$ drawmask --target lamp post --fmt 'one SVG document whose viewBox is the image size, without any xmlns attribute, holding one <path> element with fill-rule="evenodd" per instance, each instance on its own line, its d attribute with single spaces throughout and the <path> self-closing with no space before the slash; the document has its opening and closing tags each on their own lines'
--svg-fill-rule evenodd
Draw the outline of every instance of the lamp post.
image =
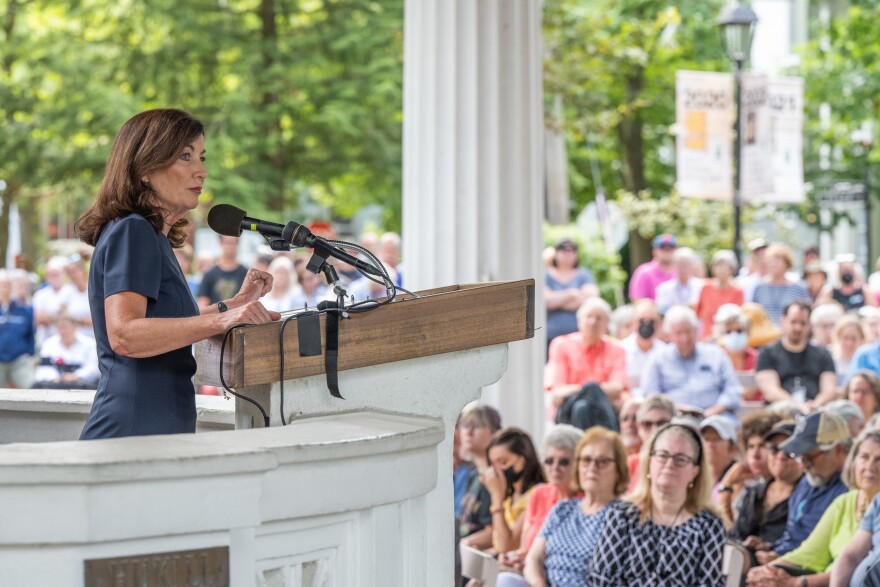
<svg viewBox="0 0 880 587">
<path fill-rule="evenodd" d="M 741 245 L 741 218 L 742 208 L 740 152 L 741 148 L 740 118 L 741 106 L 741 76 L 743 65 L 749 58 L 754 31 L 758 18 L 752 9 L 747 5 L 737 1 L 726 6 L 716 22 L 721 32 L 724 49 L 728 57 L 734 63 L 736 113 L 735 117 L 734 174 L 734 241 L 733 248 L 738 262 L 742 264 Z"/>
</svg>

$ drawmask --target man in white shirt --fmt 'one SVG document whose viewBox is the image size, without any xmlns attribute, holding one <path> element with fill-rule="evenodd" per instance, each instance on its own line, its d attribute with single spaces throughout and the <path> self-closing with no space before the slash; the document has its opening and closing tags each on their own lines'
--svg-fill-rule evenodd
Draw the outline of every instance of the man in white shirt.
<svg viewBox="0 0 880 587">
<path fill-rule="evenodd" d="M 32 304 L 37 327 L 36 338 L 36 345 L 39 350 L 43 341 L 57 332 L 54 323 L 55 317 L 67 306 L 69 290 L 65 286 L 65 276 L 64 271 L 68 261 L 61 257 L 54 257 L 47 262 L 44 277 L 46 285 L 35 292 L 32 299 Z"/>
<path fill-rule="evenodd" d="M 64 313 L 56 317 L 57 334 L 46 339 L 40 350 L 40 358 L 35 376 L 34 388 L 95 389 L 100 375 L 95 340 L 78 331 L 78 323 Z"/>
</svg>

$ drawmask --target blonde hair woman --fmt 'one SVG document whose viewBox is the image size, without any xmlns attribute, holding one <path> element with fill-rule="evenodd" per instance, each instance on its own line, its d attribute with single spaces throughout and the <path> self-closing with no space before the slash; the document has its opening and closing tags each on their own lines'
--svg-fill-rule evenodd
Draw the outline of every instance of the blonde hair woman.
<svg viewBox="0 0 880 587">
<path fill-rule="evenodd" d="M 710 503 L 712 482 L 701 437 L 697 431 L 684 424 L 672 423 L 661 427 L 644 447 L 636 490 L 609 510 L 602 533 L 591 560 L 589 585 L 599 587 L 654 585 L 723 585 L 722 554 L 726 536 L 724 524 Z"/>
</svg>

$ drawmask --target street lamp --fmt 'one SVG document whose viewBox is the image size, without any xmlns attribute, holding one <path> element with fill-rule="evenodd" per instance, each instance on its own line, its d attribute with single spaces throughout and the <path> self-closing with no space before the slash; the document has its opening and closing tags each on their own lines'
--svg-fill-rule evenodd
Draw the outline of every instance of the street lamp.
<svg viewBox="0 0 880 587">
<path fill-rule="evenodd" d="M 749 58 L 755 27 L 759 18 L 749 6 L 737 1 L 726 6 L 716 22 L 721 31 L 724 49 L 729 59 L 735 64 L 735 101 L 736 102 L 734 160 L 734 252 L 738 261 L 742 263 L 741 250 L 741 217 L 742 207 L 740 158 L 741 144 L 740 123 L 741 101 L 741 74 L 743 65 Z"/>
</svg>

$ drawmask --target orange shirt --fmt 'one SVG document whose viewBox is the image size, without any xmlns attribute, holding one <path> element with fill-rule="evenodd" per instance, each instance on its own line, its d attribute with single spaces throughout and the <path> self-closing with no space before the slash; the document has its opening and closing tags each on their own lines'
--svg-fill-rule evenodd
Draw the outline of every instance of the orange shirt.
<svg viewBox="0 0 880 587">
<path fill-rule="evenodd" d="M 702 325 L 702 331 L 701 340 L 707 340 L 711 338 L 715 314 L 720 306 L 727 303 L 731 303 L 740 306 L 744 303 L 744 297 L 743 292 L 739 287 L 732 285 L 723 290 L 716 287 L 713 279 L 707 279 L 702 289 L 696 306 L 695 311 Z"/>
<path fill-rule="evenodd" d="M 573 384 L 618 382 L 626 388 L 627 379 L 625 358 L 626 354 L 624 348 L 610 338 L 603 336 L 595 345 L 589 346 L 580 331 L 557 337 L 550 343 L 548 361 L 545 370 L 545 388 L 549 391 L 560 386 Z"/>
<path fill-rule="evenodd" d="M 538 536 L 545 519 L 554 506 L 561 498 L 559 490 L 556 486 L 548 483 L 543 483 L 536 486 L 529 499 L 528 506 L 526 510 L 526 535 L 524 536 L 525 542 L 522 549 L 526 552 L 530 549 L 534 539 Z"/>
</svg>

